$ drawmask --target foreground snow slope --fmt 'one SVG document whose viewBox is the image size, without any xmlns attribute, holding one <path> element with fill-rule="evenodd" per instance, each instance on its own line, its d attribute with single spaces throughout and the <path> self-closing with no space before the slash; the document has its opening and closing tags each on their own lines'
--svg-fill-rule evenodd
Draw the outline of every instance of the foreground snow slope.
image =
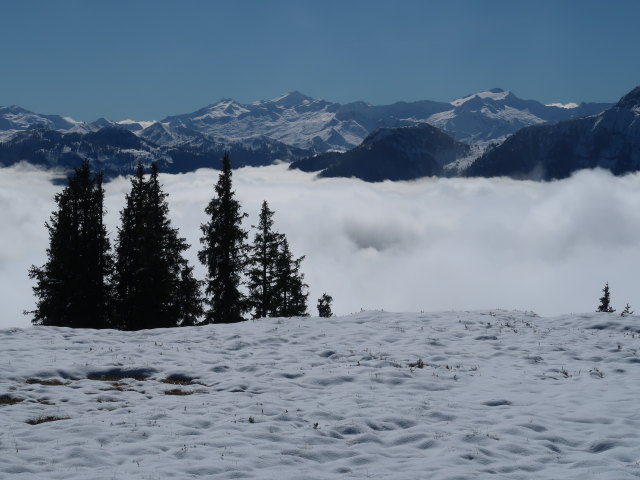
<svg viewBox="0 0 640 480">
<path fill-rule="evenodd" d="M 0 478 L 22 479 L 321 478 L 467 479 L 472 478 L 537 479 L 640 478 L 640 323 L 640 317 L 614 314 L 591 314 L 544 318 L 525 312 L 490 311 L 407 314 L 364 312 L 334 319 L 264 319 L 240 324 L 132 332 L 76 330 L 46 327 L 0 330 Z"/>
</svg>

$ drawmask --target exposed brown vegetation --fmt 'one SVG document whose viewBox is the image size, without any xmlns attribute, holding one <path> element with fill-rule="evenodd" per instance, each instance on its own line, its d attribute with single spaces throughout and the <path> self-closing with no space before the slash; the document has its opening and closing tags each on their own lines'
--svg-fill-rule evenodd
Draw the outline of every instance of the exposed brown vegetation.
<svg viewBox="0 0 640 480">
<path fill-rule="evenodd" d="M 67 385 L 70 383 L 68 382 L 64 382 L 60 380 L 56 379 L 45 380 L 41 379 L 34 378 L 30 378 L 25 381 L 25 383 L 30 384 L 36 384 L 48 386 L 58 386 Z"/>
<path fill-rule="evenodd" d="M 166 377 L 168 378 L 161 379 L 160 382 L 168 384 L 177 385 L 192 385 L 197 384 L 199 383 L 193 381 L 192 379 L 184 377 Z"/>
<path fill-rule="evenodd" d="M 110 387 L 103 390 L 107 390 L 126 391 L 134 391 L 134 389 L 130 388 L 130 387 L 129 383 L 116 381 L 112 383 Z"/>
<path fill-rule="evenodd" d="M 166 396 L 167 395 L 190 395 L 194 393 L 193 391 L 190 391 L 178 389 L 170 389 L 172 390 L 167 390 L 164 392 Z"/>
<path fill-rule="evenodd" d="M 146 381 L 147 377 L 139 375 L 129 374 L 115 375 L 105 374 L 103 375 L 91 375 L 87 377 L 87 379 L 96 381 L 115 382 L 119 382 L 126 379 L 131 379 L 139 381 Z"/>
<path fill-rule="evenodd" d="M 23 401 L 25 399 L 13 397 L 8 395 L 0 395 L 0 405 L 11 405 L 19 403 Z"/>
<path fill-rule="evenodd" d="M 46 416 L 45 416 L 42 416 L 37 418 L 28 420 L 25 422 L 31 425 L 37 425 L 43 423 L 61 420 L 69 419 L 69 417 Z"/>
</svg>

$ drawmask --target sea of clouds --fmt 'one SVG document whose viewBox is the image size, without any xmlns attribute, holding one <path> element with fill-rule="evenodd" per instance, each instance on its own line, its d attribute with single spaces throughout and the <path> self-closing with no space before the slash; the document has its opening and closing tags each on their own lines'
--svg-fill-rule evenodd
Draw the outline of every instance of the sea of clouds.
<svg viewBox="0 0 640 480">
<path fill-rule="evenodd" d="M 318 179 L 312 174 L 287 170 L 286 164 L 267 167 L 239 169 L 233 173 L 234 189 L 248 217 L 246 227 L 255 224 L 262 200 L 267 200 L 275 213 L 275 228 L 287 235 L 295 255 L 307 255 L 302 267 L 310 288 L 310 314 L 315 315 L 317 298 L 325 291 L 334 297 L 333 313 L 346 314 L 368 308 L 399 311 L 491 309 L 495 308 L 531 310 L 543 315 L 594 311 L 605 282 L 610 282 L 613 304 L 620 312 L 627 301 L 640 309 L 640 293 L 637 279 L 640 274 L 640 174 L 615 177 L 604 171 L 583 171 L 566 180 L 544 183 L 503 179 L 424 179 L 412 182 L 388 182 L 372 184 L 350 179 Z M 30 265 L 43 265 L 49 238 L 44 225 L 55 207 L 53 197 L 63 186 L 52 184 L 54 174 L 23 164 L 0 170 L 0 327 L 29 326 L 30 318 L 21 312 L 35 307 L 27 272 Z M 201 223 L 207 221 L 203 210 L 212 196 L 218 171 L 203 169 L 192 173 L 160 176 L 168 198 L 173 223 L 192 246 L 188 253 L 199 278 L 204 278 L 204 269 L 197 261 Z M 107 225 L 114 241 L 129 179 L 119 178 L 106 184 Z"/>
</svg>

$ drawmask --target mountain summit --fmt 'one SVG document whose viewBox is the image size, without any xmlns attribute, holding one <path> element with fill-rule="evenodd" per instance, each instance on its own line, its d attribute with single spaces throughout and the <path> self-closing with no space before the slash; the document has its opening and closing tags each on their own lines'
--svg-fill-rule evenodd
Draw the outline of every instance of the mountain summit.
<svg viewBox="0 0 640 480">
<path fill-rule="evenodd" d="M 632 109 L 636 109 L 640 108 L 640 85 L 631 91 L 620 99 L 616 106 L 619 108 Z"/>
<path fill-rule="evenodd" d="M 301 93 L 298 91 L 293 91 L 275 98 L 265 103 L 269 103 L 286 108 L 289 108 L 310 103 L 314 101 L 314 99 Z"/>
</svg>

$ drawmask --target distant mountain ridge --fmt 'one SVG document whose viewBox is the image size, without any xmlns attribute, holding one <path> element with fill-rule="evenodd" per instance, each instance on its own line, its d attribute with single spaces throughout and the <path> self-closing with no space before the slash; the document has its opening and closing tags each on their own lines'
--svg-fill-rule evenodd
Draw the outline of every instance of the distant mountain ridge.
<svg viewBox="0 0 640 480">
<path fill-rule="evenodd" d="M 622 97 L 616 105 L 596 115 L 564 121 L 556 124 L 523 128 L 507 139 L 501 145 L 489 150 L 469 166 L 465 173 L 466 176 L 507 176 L 540 180 L 547 180 L 565 178 L 580 169 L 602 168 L 610 170 L 614 175 L 640 170 L 640 86 Z"/>
<path fill-rule="evenodd" d="M 90 123 L 78 122 L 67 117 L 36 114 L 16 106 L 0 108 L 0 165 L 8 165 L 23 160 L 48 166 L 71 168 L 82 158 L 89 158 L 111 175 L 126 172 L 131 163 L 157 161 L 169 172 L 187 171 L 204 166 L 215 166 L 224 151 L 231 152 L 236 166 L 270 164 L 276 161 L 295 162 L 318 155 L 317 159 L 298 164 L 307 168 L 337 156 L 333 152 L 347 152 L 359 146 L 375 132 L 385 131 L 393 138 L 405 138 L 407 143 L 405 152 L 398 143 L 391 149 L 383 142 L 370 142 L 351 155 L 359 158 L 366 152 L 375 156 L 383 149 L 401 159 L 394 163 L 399 172 L 388 171 L 379 163 L 387 178 L 402 178 L 413 175 L 451 175 L 461 171 L 489 145 L 500 143 L 524 127 L 549 124 L 585 115 L 598 114 L 611 104 L 582 104 L 568 108 L 547 105 L 531 100 L 521 100 L 510 92 L 494 89 L 469 95 L 449 102 L 422 101 L 377 105 L 360 102 L 341 104 L 313 98 L 296 91 L 265 101 L 241 104 L 231 99 L 225 99 L 191 113 L 169 116 L 159 122 L 113 121 L 102 118 Z M 426 125 L 435 126 L 456 140 L 471 144 L 474 148 L 451 147 L 451 142 L 425 128 L 393 133 L 389 130 Z M 435 159 L 447 144 L 455 153 L 453 163 L 429 162 L 428 157 Z M 324 171 L 324 175 L 335 175 L 353 161 L 341 156 L 342 169 Z M 422 143 L 437 149 L 429 152 L 425 146 L 418 155 L 415 146 Z M 121 141 L 132 143 L 137 138 L 136 148 L 122 147 Z M 415 136 L 421 134 L 426 136 L 420 142 Z M 109 139 L 113 144 L 106 143 L 99 138 Z"/>
<path fill-rule="evenodd" d="M 25 160 L 33 164 L 51 168 L 70 170 L 78 166 L 83 159 L 90 159 L 94 169 L 103 171 L 107 177 L 131 174 L 138 162 L 148 165 L 152 162 L 157 163 L 161 171 L 169 173 L 177 173 L 193 171 L 199 168 L 218 168 L 220 159 L 226 151 L 232 155 L 235 167 L 270 165 L 274 158 L 284 158 L 293 161 L 309 155 L 308 151 L 302 151 L 268 139 L 258 140 L 253 144 L 249 141 L 233 143 L 222 143 L 187 135 L 182 143 L 160 145 L 135 134 L 129 130 L 118 126 L 107 126 L 97 130 L 84 133 L 76 132 L 64 132 L 43 128 L 35 127 L 19 132 L 0 144 L 0 165 L 8 166 Z"/>
<path fill-rule="evenodd" d="M 119 126 L 144 136 L 144 131 L 154 123 L 159 123 L 173 128 L 190 130 L 211 137 L 231 142 L 258 137 L 265 137 L 298 148 L 311 150 L 319 153 L 332 150 L 345 151 L 358 145 L 377 128 L 409 126 L 421 123 L 428 123 L 437 127 L 459 140 L 469 143 L 499 139 L 525 126 L 559 121 L 601 112 L 613 104 L 581 104 L 573 109 L 545 105 L 537 101 L 520 99 L 512 93 L 497 88 L 488 91 L 480 92 L 448 102 L 429 101 L 399 102 L 389 105 L 372 105 L 361 101 L 343 104 L 313 98 L 295 91 L 267 101 L 260 101 L 249 104 L 241 104 L 231 99 L 225 99 L 191 113 L 169 116 L 159 122 L 139 122 L 128 120 L 116 122 L 101 118 L 91 123 L 85 123 L 57 115 L 41 115 L 16 107 L 0 107 L 0 131 L 5 139 L 9 133 L 37 126 L 63 131 L 86 133 L 108 126 Z"/>
</svg>

